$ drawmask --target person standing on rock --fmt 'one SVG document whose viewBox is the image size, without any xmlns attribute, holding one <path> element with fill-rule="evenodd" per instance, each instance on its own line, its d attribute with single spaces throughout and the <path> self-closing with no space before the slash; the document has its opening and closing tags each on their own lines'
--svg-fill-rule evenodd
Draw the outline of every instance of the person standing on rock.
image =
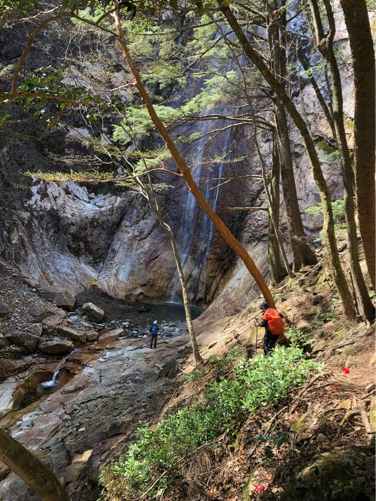
<svg viewBox="0 0 376 501">
<path fill-rule="evenodd" d="M 159 321 L 155 320 L 149 330 L 150 330 L 151 336 L 150 348 L 153 348 L 153 341 L 154 343 L 154 348 L 156 348 L 158 334 L 159 328 L 157 324 L 158 322 Z"/>
<path fill-rule="evenodd" d="M 280 313 L 276 309 L 270 308 L 267 302 L 263 301 L 260 305 L 260 309 L 264 312 L 263 319 L 261 322 L 256 322 L 255 325 L 257 327 L 265 327 L 265 334 L 263 342 L 263 348 L 265 356 L 271 356 L 276 343 L 280 334 L 284 333 L 284 326 L 285 324 Z"/>
</svg>

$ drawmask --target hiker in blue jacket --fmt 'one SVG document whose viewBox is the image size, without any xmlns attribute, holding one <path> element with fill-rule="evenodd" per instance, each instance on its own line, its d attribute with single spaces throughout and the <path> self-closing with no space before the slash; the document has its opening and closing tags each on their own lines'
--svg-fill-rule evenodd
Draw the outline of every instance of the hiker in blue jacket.
<svg viewBox="0 0 376 501">
<path fill-rule="evenodd" d="M 154 343 L 154 348 L 156 348 L 158 334 L 159 328 L 157 324 L 158 323 L 157 320 L 155 320 L 149 330 L 150 330 L 151 336 L 150 348 L 153 348 L 153 341 Z"/>
</svg>

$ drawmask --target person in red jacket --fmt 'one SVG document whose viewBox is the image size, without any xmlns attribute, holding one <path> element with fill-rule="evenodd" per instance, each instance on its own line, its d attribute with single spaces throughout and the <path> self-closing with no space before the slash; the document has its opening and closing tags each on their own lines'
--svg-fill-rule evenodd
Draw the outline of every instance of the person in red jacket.
<svg viewBox="0 0 376 501">
<path fill-rule="evenodd" d="M 276 343 L 280 334 L 282 334 L 284 329 L 284 321 L 282 320 L 282 316 L 277 310 L 270 308 L 267 302 L 263 301 L 260 305 L 260 309 L 264 312 L 263 319 L 261 322 L 256 322 L 255 325 L 256 327 L 260 326 L 265 328 L 265 334 L 263 342 L 263 348 L 265 356 L 271 356 Z"/>
</svg>

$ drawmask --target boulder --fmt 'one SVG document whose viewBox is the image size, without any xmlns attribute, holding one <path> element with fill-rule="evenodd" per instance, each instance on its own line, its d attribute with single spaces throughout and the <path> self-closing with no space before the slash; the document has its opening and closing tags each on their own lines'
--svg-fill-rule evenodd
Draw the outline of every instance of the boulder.
<svg viewBox="0 0 376 501">
<path fill-rule="evenodd" d="M 26 329 L 27 331 L 36 336 L 40 337 L 42 334 L 43 328 L 41 323 L 34 323 L 36 324 L 29 325 Z"/>
<path fill-rule="evenodd" d="M 38 285 L 38 291 L 41 296 L 48 301 L 53 303 L 57 306 L 66 310 L 71 311 L 73 310 L 75 302 L 75 298 L 67 291 L 61 287 L 56 286 L 52 286 Z"/>
<path fill-rule="evenodd" d="M 87 341 L 96 341 L 98 337 L 98 332 L 91 330 L 86 332 L 86 337 Z"/>
<path fill-rule="evenodd" d="M 34 280 L 28 277 L 24 277 L 22 282 L 30 288 L 35 288 L 37 286 L 37 282 Z"/>
<path fill-rule="evenodd" d="M 373 488 L 363 460 L 351 450 L 341 450 L 315 456 L 309 463 L 301 467 L 297 472 L 295 477 L 281 497 L 281 501 L 353 501 L 359 499 L 369 499 L 373 492 Z"/>
<path fill-rule="evenodd" d="M 62 336 L 75 342 L 78 342 L 83 343 L 86 341 L 86 337 L 85 332 L 75 330 L 63 324 L 60 324 L 57 328 L 57 332 Z"/>
<path fill-rule="evenodd" d="M 22 348 L 25 348 L 28 352 L 32 353 L 37 350 L 40 339 L 40 335 L 38 336 L 28 332 L 24 331 L 14 331 L 11 333 L 6 335 L 6 338 L 12 343 Z"/>
<path fill-rule="evenodd" d="M 59 338 L 54 338 L 46 340 L 44 338 L 39 344 L 39 350 L 45 353 L 52 354 L 61 354 L 68 353 L 73 350 L 74 346 L 73 342 L 69 340 L 63 340 Z"/>
<path fill-rule="evenodd" d="M 103 310 L 92 303 L 88 302 L 90 303 L 85 303 L 83 306 L 83 311 L 87 318 L 91 320 L 96 322 L 100 322 L 103 318 L 105 314 Z"/>
<path fill-rule="evenodd" d="M 60 315 L 54 315 L 44 319 L 42 322 L 43 331 L 47 334 L 52 334 L 62 322 L 64 318 Z"/>
<path fill-rule="evenodd" d="M 0 302 L 0 318 L 4 317 L 9 314 L 9 309 L 4 303 Z"/>
<path fill-rule="evenodd" d="M 31 308 L 29 312 L 30 314 L 33 318 L 33 323 L 38 323 L 40 322 L 47 317 L 52 315 L 52 313 L 43 305 L 36 305 Z"/>
</svg>

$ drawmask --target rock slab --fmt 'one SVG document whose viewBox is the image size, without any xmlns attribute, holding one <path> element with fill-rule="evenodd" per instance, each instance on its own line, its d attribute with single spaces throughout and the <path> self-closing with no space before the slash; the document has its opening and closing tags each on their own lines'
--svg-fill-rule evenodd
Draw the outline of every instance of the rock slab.
<svg viewBox="0 0 376 501">
<path fill-rule="evenodd" d="M 17 330 L 6 336 L 6 337 L 10 342 L 27 350 L 31 353 L 35 352 L 37 350 L 40 339 L 40 334 L 39 336 L 25 331 L 17 331 Z"/>
<path fill-rule="evenodd" d="M 83 311 L 86 316 L 91 320 L 95 322 L 100 322 L 103 318 L 105 314 L 103 310 L 92 303 L 88 302 L 83 305 Z"/>
<path fill-rule="evenodd" d="M 57 332 L 62 336 L 75 342 L 83 343 L 86 341 L 86 337 L 85 332 L 75 330 L 63 324 L 62 324 L 57 327 Z"/>
<path fill-rule="evenodd" d="M 40 285 L 38 287 L 38 291 L 41 296 L 48 301 L 53 303 L 57 306 L 66 310 L 71 311 L 73 310 L 75 302 L 75 298 L 67 291 L 61 287 L 55 286 L 50 286 Z"/>
<path fill-rule="evenodd" d="M 49 340 L 42 340 L 39 345 L 39 350 L 45 353 L 52 354 L 60 354 L 69 353 L 74 347 L 73 341 L 67 340 L 63 340 L 59 338 L 54 338 Z"/>
</svg>

